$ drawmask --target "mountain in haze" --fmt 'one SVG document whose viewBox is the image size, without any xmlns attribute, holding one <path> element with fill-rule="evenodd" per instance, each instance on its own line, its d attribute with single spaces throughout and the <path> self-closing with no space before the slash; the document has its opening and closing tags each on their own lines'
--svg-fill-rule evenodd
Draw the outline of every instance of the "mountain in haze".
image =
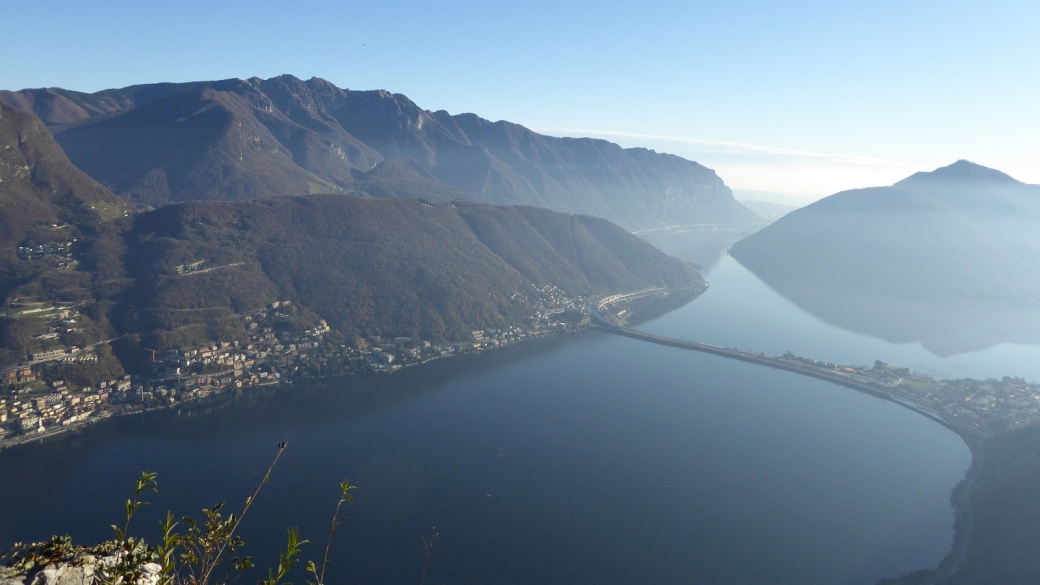
<svg viewBox="0 0 1040 585">
<path fill-rule="evenodd" d="M 999 342 L 1040 342 L 1040 335 L 1031 324 L 1040 322 L 1040 186 L 1024 184 L 1001 172 L 962 160 L 931 172 L 920 172 L 891 186 L 841 192 L 793 212 L 732 246 L 730 254 L 779 292 L 831 323 L 897 342 L 923 341 L 927 348 L 941 355 L 987 347 Z"/>
<path fill-rule="evenodd" d="M 761 201 L 798 208 L 804 205 L 806 200 L 812 197 L 804 195 L 747 189 L 740 189 L 734 188 L 732 191 L 736 199 L 742 203 L 749 201 Z"/>
<path fill-rule="evenodd" d="M 631 229 L 695 223 L 747 224 L 759 219 L 734 199 L 730 190 L 714 172 L 694 162 L 645 149 L 627 149 L 603 140 L 548 137 L 505 121 L 491 122 L 473 114 L 454 115 L 424 110 L 403 95 L 380 91 L 350 91 L 316 78 L 305 81 L 286 75 L 274 78 L 134 86 L 88 94 L 53 88 L 0 93 L 0 100 L 40 116 L 76 165 L 123 197 L 135 203 L 157 207 L 170 202 L 197 200 L 236 200 L 311 193 L 366 192 L 357 177 L 385 160 L 410 157 L 429 173 L 428 177 L 487 203 L 534 206 L 603 217 Z"/>
</svg>

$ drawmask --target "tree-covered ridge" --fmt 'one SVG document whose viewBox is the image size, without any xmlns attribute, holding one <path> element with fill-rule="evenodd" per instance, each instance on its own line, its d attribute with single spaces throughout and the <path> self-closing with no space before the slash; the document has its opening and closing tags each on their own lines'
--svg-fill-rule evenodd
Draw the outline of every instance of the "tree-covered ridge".
<svg viewBox="0 0 1040 585">
<path fill-rule="evenodd" d="M 120 225 L 130 225 L 129 206 L 72 164 L 37 117 L 0 103 L 0 301 L 5 317 L 0 319 L 0 365 L 20 361 L 30 349 L 45 349 L 54 345 L 81 346 L 101 338 L 108 330 L 104 309 L 96 303 L 107 296 L 102 289 L 118 278 L 119 268 L 111 263 L 97 261 L 98 253 L 108 256 L 113 243 L 119 241 Z M 40 328 L 37 318 L 16 318 L 20 314 L 37 314 L 57 300 L 85 304 L 76 324 L 60 328 L 60 332 L 48 333 Z"/>
<path fill-rule="evenodd" d="M 569 294 L 586 295 L 658 285 L 685 287 L 699 285 L 700 277 L 689 265 L 667 257 L 645 242 L 602 220 L 534 209 L 455 202 L 432 203 L 414 199 L 367 199 L 347 196 L 319 195 L 230 203 L 195 202 L 175 205 L 140 215 L 127 235 L 126 267 L 134 283 L 115 308 L 125 329 L 142 330 L 183 325 L 169 314 L 196 319 L 204 310 L 235 313 L 258 308 L 275 299 L 290 300 L 318 314 L 347 336 L 398 335 L 437 340 L 465 338 L 471 330 L 515 324 L 528 312 L 524 299 L 535 287 L 553 284 Z M 199 271 L 179 274 L 177 270 L 201 262 Z"/>
</svg>

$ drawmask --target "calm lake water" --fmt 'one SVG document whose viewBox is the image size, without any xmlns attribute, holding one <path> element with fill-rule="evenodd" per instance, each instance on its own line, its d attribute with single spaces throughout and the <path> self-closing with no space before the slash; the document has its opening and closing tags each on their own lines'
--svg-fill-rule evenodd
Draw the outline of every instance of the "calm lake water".
<svg viewBox="0 0 1040 585">
<path fill-rule="evenodd" d="M 841 363 L 871 364 L 878 359 L 895 366 L 908 368 L 940 378 L 954 379 L 968 377 L 979 379 L 1008 376 L 1021 377 L 1031 382 L 1040 382 L 1040 344 L 999 343 L 987 349 L 940 356 L 925 349 L 920 342 L 898 344 L 830 325 L 776 293 L 749 271 L 728 255 L 722 255 L 713 264 L 706 277 L 711 286 L 707 292 L 682 308 L 641 327 L 654 333 L 778 355 L 788 350 L 801 356 Z M 997 340 L 1001 332 L 989 332 Z M 1008 331 L 1008 338 L 1012 338 L 1016 332 Z"/>
<path fill-rule="evenodd" d="M 84 542 L 106 538 L 140 469 L 158 471 L 161 491 L 136 522 L 137 533 L 154 538 L 156 518 L 168 508 L 183 516 L 225 500 L 237 507 L 252 490 L 281 440 L 290 446 L 246 521 L 243 535 L 259 567 L 274 565 L 287 527 L 298 526 L 304 538 L 323 543 L 339 479 L 345 476 L 361 487 L 334 544 L 330 583 L 418 583 L 423 557 L 423 537 L 439 533 L 429 583 L 440 584 L 457 573 L 453 583 L 668 583 L 873 584 L 878 578 L 937 564 L 951 547 L 953 518 L 948 495 L 970 465 L 970 452 L 956 434 L 906 409 L 829 383 L 712 356 L 592 332 L 530 342 L 477 356 L 444 360 L 391 375 L 348 377 L 253 393 L 207 407 L 155 413 L 106 422 L 76 434 L 0 453 L 0 546 L 67 532 Z M 945 362 L 827 326 L 776 295 L 727 257 L 710 272 L 711 290 L 684 307 L 640 326 L 654 332 L 775 353 L 787 350 L 817 358 L 862 363 L 878 359 L 912 367 L 983 368 L 972 361 Z M 304 558 L 320 559 L 322 546 L 310 544 Z M 258 568 L 247 582 L 265 577 Z"/>
</svg>

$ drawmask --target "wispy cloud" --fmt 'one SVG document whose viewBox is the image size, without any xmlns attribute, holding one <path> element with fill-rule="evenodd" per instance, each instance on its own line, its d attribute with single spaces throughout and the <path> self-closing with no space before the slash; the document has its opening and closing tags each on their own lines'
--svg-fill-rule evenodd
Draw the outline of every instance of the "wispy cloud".
<svg viewBox="0 0 1040 585">
<path fill-rule="evenodd" d="M 732 187 L 787 194 L 805 203 L 842 190 L 890 184 L 920 169 L 908 163 L 874 157 L 824 153 L 738 142 L 705 140 L 674 136 L 580 129 L 539 128 L 535 131 L 557 136 L 590 137 L 607 139 L 628 146 L 639 146 L 653 148 L 695 160 L 713 169 Z"/>
<path fill-rule="evenodd" d="M 682 137 L 595 130 L 536 128 L 535 131 L 558 136 L 583 136 L 613 138 L 624 138 L 641 141 L 669 142 L 694 147 L 706 152 L 735 155 L 759 155 L 827 161 L 836 164 L 847 165 L 908 168 L 914 168 L 910 165 L 890 160 L 863 156 L 820 153 L 737 142 L 702 140 Z"/>
</svg>

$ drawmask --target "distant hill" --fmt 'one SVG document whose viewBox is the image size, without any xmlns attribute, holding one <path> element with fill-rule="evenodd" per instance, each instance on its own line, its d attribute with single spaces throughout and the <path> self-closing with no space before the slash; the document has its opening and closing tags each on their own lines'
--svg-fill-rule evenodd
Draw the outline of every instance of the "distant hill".
<svg viewBox="0 0 1040 585">
<path fill-rule="evenodd" d="M 631 229 L 695 223 L 755 223 L 759 219 L 733 199 L 731 191 L 714 172 L 694 162 L 645 149 L 626 149 L 602 140 L 548 137 L 507 121 L 492 122 L 473 115 L 425 111 L 404 96 L 383 91 L 350 91 L 316 78 L 305 81 L 287 75 L 265 80 L 257 79 L 134 86 L 88 94 L 55 88 L 0 92 L 0 100 L 42 117 L 75 164 L 123 197 L 138 204 L 157 207 L 170 202 L 197 200 L 235 200 L 325 192 L 362 192 L 373 184 L 358 184 L 357 173 L 370 171 L 376 164 L 391 158 L 412 158 L 436 180 L 487 203 L 528 205 L 603 217 Z M 375 185 L 380 197 L 391 194 Z M 384 168 L 383 175 L 401 168 Z"/>
<path fill-rule="evenodd" d="M 0 228 L 0 244 L 4 253 L 15 253 L 15 245 L 41 243 L 55 239 L 55 225 L 69 224 L 72 229 L 62 233 L 76 233 L 80 230 L 90 230 L 101 221 L 123 215 L 130 207 L 71 163 L 38 118 L 0 102 Z M 3 256 L 4 265 L 11 264 L 12 258 Z"/>
<path fill-rule="evenodd" d="M 805 205 L 807 200 L 814 199 L 810 196 L 749 189 L 740 189 L 734 188 L 732 191 L 735 197 L 739 202 L 744 203 L 748 201 L 761 201 L 798 208 Z"/>
<path fill-rule="evenodd" d="M 730 254 L 781 293 L 825 319 L 842 326 L 897 342 L 922 341 L 935 353 L 945 354 L 976 349 L 1004 341 L 1040 341 L 1035 327 L 1019 328 L 1012 324 L 1040 314 L 1040 186 L 1023 184 L 1000 172 L 964 160 L 935 171 L 916 174 L 892 186 L 841 192 L 795 211 L 732 246 Z"/>
<path fill-rule="evenodd" d="M 59 262 L 32 258 L 43 254 L 26 255 L 21 253 L 38 247 L 56 250 L 60 247 L 84 251 L 85 245 L 81 240 L 98 237 L 114 219 L 123 217 L 132 208 L 72 164 L 38 118 L 0 102 L 0 297 L 5 296 L 16 287 L 32 286 L 42 278 L 53 280 L 76 280 L 71 270 L 57 270 Z"/>
<path fill-rule="evenodd" d="M 761 217 L 763 221 L 771 223 L 798 208 L 796 206 L 779 204 L 770 201 L 750 200 L 742 200 L 740 203 Z"/>
</svg>

